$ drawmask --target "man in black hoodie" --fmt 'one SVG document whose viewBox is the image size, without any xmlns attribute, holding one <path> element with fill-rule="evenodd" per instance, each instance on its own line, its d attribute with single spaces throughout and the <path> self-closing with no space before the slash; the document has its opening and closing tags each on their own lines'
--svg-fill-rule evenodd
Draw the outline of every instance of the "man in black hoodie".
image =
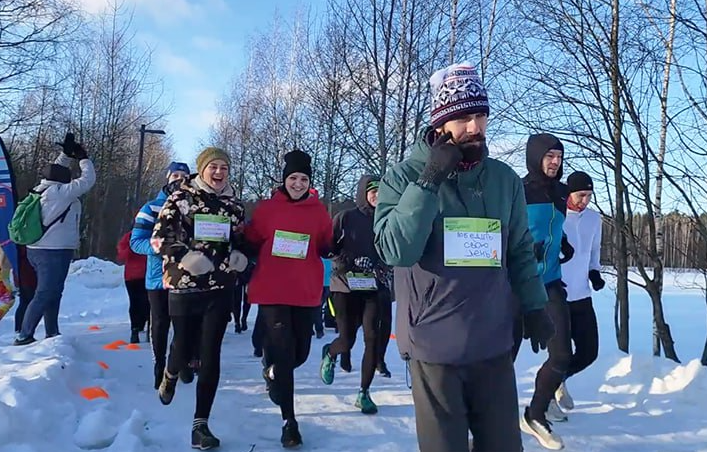
<svg viewBox="0 0 707 452">
<path fill-rule="evenodd" d="M 560 140 L 551 134 L 543 133 L 529 136 L 526 152 L 526 164 L 529 173 L 523 180 L 528 213 L 529 229 L 534 241 L 534 250 L 538 265 L 538 273 L 545 286 L 549 301 L 545 308 L 555 327 L 555 335 L 548 343 L 548 358 L 536 375 L 534 395 L 521 420 L 521 429 L 534 436 L 546 448 L 556 450 L 563 448 L 562 439 L 551 429 L 546 414 L 556 391 L 568 370 L 571 354 L 571 347 L 569 327 L 569 311 L 566 301 L 567 295 L 561 279 L 561 264 L 570 260 L 574 251 L 564 235 L 563 226 L 566 215 L 568 191 L 566 185 L 561 182 L 564 147 Z M 516 352 L 521 340 L 518 334 L 522 329 L 516 328 Z M 551 410 L 549 414 L 554 414 L 557 410 Z M 537 346 L 533 344 L 534 352 Z M 555 418 L 552 420 L 567 420 Z"/>
<path fill-rule="evenodd" d="M 363 326 L 365 348 L 361 371 L 361 387 L 355 404 L 365 414 L 376 414 L 377 407 L 370 397 L 369 390 L 377 366 L 378 354 L 379 316 L 378 311 L 380 290 L 388 283 L 382 280 L 388 272 L 388 268 L 381 260 L 374 246 L 373 217 L 376 204 L 379 179 L 364 174 L 359 181 L 356 199 L 357 207 L 343 211 L 336 215 L 333 221 L 334 233 L 333 265 L 330 285 L 339 333 L 339 337 L 322 348 L 321 377 L 325 384 L 333 384 L 337 356 L 349 352 L 354 344 L 357 329 L 359 325 Z"/>
</svg>

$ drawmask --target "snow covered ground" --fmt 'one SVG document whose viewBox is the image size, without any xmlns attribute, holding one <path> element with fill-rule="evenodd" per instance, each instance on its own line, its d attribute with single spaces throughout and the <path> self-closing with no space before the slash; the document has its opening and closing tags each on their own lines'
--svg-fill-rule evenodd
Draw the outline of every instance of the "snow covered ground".
<svg viewBox="0 0 707 452">
<path fill-rule="evenodd" d="M 122 283 L 122 268 L 93 258 L 73 263 L 62 305 L 60 324 L 63 335 L 25 347 L 0 346 L 0 452 L 68 452 L 84 450 L 105 450 L 113 452 L 188 451 L 195 386 L 179 384 L 173 405 L 162 407 L 152 387 L 152 364 L 148 344 L 140 344 L 140 349 L 105 350 L 103 345 L 128 338 L 127 295 Z M 607 289 L 594 299 L 601 327 L 601 350 L 598 362 L 568 383 L 577 405 L 568 423 L 554 425 L 563 437 L 567 451 L 707 452 L 707 369 L 698 364 L 707 329 L 705 298 L 699 290 L 683 288 L 693 275 L 681 274 L 677 283 L 668 277 L 665 308 L 683 365 L 650 357 L 651 337 L 650 302 L 640 289 L 631 289 L 631 356 L 617 353 L 613 329 L 613 294 Z M 372 396 L 381 409 L 377 416 L 366 417 L 353 407 L 358 384 L 362 341 L 357 341 L 352 374 L 338 372 L 333 386 L 324 386 L 318 378 L 319 350 L 324 341 L 315 339 L 309 361 L 297 373 L 296 407 L 306 451 L 353 451 L 408 452 L 417 450 L 411 395 L 405 384 L 405 373 L 393 340 L 387 356 L 393 379 L 375 378 Z M 249 334 L 235 335 L 230 325 L 223 346 L 221 383 L 209 425 L 222 440 L 221 451 L 254 452 L 282 450 L 279 445 L 280 425 L 279 411 L 268 400 L 261 377 L 259 360 L 253 357 Z M 530 402 L 534 376 L 544 357 L 533 354 L 525 343 L 517 364 L 520 407 Z M 0 322 L 0 344 L 10 344 L 13 338 L 12 315 Z M 110 398 L 84 399 L 80 390 L 95 387 L 102 388 Z M 524 434 L 525 451 L 543 450 L 533 439 Z M 334 332 L 328 331 L 325 340 L 332 340 Z M 36 337 L 44 336 L 41 324 Z"/>
</svg>

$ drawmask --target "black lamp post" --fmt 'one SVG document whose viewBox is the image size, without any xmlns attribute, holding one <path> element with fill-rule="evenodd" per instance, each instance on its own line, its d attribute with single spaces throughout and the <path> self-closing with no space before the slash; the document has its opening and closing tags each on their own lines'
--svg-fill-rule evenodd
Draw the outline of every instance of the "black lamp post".
<svg viewBox="0 0 707 452">
<path fill-rule="evenodd" d="M 140 139 L 138 161 L 137 175 L 137 179 L 134 199 L 135 199 L 136 208 L 139 207 L 141 186 L 144 146 L 145 134 L 147 133 L 164 135 L 166 133 L 164 130 L 154 129 L 146 129 L 146 125 L 142 124 L 140 128 Z"/>
</svg>

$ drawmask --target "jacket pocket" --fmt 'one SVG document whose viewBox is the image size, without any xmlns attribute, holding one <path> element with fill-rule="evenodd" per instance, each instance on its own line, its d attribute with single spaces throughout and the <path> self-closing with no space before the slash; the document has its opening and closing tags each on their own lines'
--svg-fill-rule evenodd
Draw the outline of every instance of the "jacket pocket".
<svg viewBox="0 0 707 452">
<path fill-rule="evenodd" d="M 427 313 L 429 313 L 434 303 L 433 296 L 434 291 L 436 284 L 436 280 L 432 279 L 427 286 L 421 296 L 419 304 L 420 307 L 417 314 L 414 319 L 413 326 L 415 326 L 424 318 Z"/>
</svg>

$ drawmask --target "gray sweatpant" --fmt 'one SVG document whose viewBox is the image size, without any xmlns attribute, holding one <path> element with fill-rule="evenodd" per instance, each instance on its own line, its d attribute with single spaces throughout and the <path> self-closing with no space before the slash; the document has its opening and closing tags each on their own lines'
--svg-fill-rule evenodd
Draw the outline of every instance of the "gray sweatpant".
<svg viewBox="0 0 707 452">
<path fill-rule="evenodd" d="M 410 365 L 418 442 L 420 452 L 464 452 L 469 450 L 468 431 L 472 433 L 474 440 L 474 452 L 518 452 L 523 451 L 519 425 L 517 390 L 512 356 L 509 352 L 496 357 L 466 366 L 456 366 L 433 364 L 411 360 Z"/>
</svg>

